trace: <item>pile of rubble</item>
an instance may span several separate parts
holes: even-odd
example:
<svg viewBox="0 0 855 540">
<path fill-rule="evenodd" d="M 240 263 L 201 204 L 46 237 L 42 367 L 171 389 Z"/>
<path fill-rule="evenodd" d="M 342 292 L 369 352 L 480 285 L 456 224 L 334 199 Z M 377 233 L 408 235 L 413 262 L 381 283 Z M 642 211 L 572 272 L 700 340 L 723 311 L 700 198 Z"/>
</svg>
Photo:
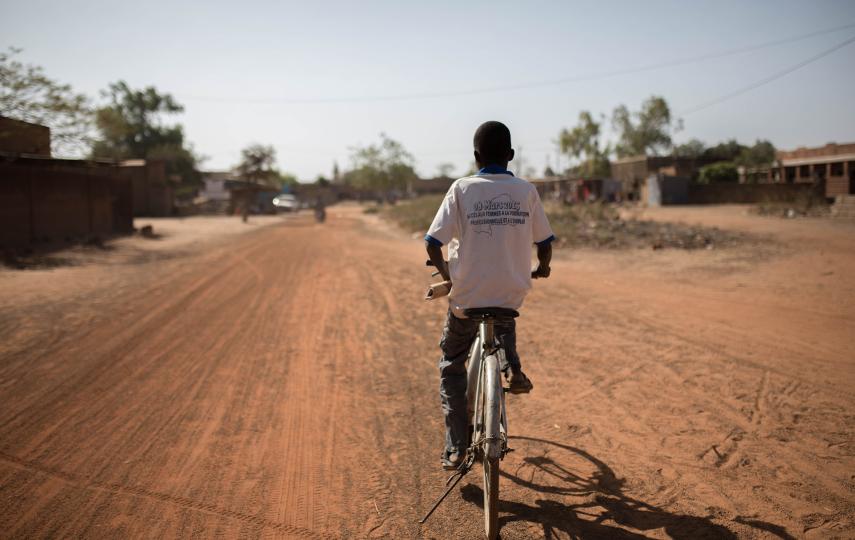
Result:
<svg viewBox="0 0 855 540">
<path fill-rule="evenodd" d="M 559 246 L 600 248 L 607 249 L 631 249 L 635 248 L 664 249 L 668 248 L 689 250 L 710 249 L 735 246 L 747 240 L 745 235 L 716 229 L 682 224 L 633 219 L 622 219 L 615 210 L 604 207 L 598 210 L 582 209 L 569 206 L 561 209 L 549 211 L 549 220 L 559 239 Z"/>
</svg>

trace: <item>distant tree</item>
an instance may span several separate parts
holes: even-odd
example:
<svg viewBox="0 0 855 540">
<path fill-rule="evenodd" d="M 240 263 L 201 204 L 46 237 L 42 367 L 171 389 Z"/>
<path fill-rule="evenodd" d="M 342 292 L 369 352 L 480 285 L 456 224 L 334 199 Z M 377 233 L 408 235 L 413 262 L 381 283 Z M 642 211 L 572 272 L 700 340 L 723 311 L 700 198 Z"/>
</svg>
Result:
<svg viewBox="0 0 855 540">
<path fill-rule="evenodd" d="M 735 161 L 736 164 L 751 168 L 768 166 L 775 162 L 776 158 L 776 150 L 773 144 L 767 140 L 757 140 L 753 146 L 748 147 L 744 146 Z"/>
<path fill-rule="evenodd" d="M 293 187 L 298 184 L 298 180 L 296 176 L 292 174 L 277 171 L 277 176 L 273 181 L 281 188 L 289 187 Z"/>
<path fill-rule="evenodd" d="M 643 102 L 641 110 L 637 112 L 632 113 L 623 105 L 618 106 L 614 111 L 612 117 L 612 125 L 619 135 L 615 150 L 618 157 L 625 157 L 637 155 L 657 155 L 670 149 L 672 145 L 670 133 L 672 128 L 672 119 L 670 110 L 664 98 L 657 96 L 652 96 Z"/>
<path fill-rule="evenodd" d="M 162 117 L 183 112 L 183 108 L 170 94 L 161 94 L 153 87 L 137 90 L 130 88 L 123 80 L 110 85 L 102 94 L 108 100 L 107 104 L 96 110 L 96 121 L 99 137 L 92 146 L 92 157 L 105 157 L 115 159 L 161 159 L 165 161 L 167 173 L 177 175 L 185 185 L 195 185 L 201 180 L 196 166 L 199 159 L 185 141 L 181 124 L 163 125 Z"/>
<path fill-rule="evenodd" d="M 675 146 L 673 152 L 676 157 L 687 158 L 698 158 L 702 156 L 706 150 L 706 145 L 701 141 L 697 139 L 691 139 L 685 143 Z"/>
<path fill-rule="evenodd" d="M 727 162 L 720 162 L 701 167 L 698 179 L 698 183 L 704 184 L 725 183 L 735 183 L 739 181 L 739 174 L 737 168 L 733 163 Z"/>
<path fill-rule="evenodd" d="M 22 49 L 10 48 L 5 52 L 0 52 L 0 115 L 19 120 L 46 126 L 51 129 L 51 140 L 52 154 L 61 157 L 82 157 L 88 149 L 91 142 L 93 115 L 89 100 L 85 95 L 74 92 L 70 85 L 59 83 L 45 75 L 42 67 L 23 63 L 14 59 Z"/>
<path fill-rule="evenodd" d="M 330 185 L 331 181 L 322 175 L 318 175 L 318 176 L 315 181 L 315 184 L 319 186 L 325 187 Z"/>
<path fill-rule="evenodd" d="M 594 120 L 591 114 L 587 111 L 582 111 L 579 115 L 577 125 L 570 130 L 564 129 L 560 132 L 558 140 L 561 152 L 580 162 L 574 171 L 583 178 L 607 177 L 610 173 L 610 169 L 608 156 L 610 149 L 607 145 L 605 149 L 600 148 L 601 123 Z"/>
<path fill-rule="evenodd" d="M 276 159 L 276 151 L 271 145 L 253 144 L 241 150 L 241 160 L 236 169 L 241 179 L 253 183 L 260 183 L 274 181 L 279 178 L 279 172 L 275 169 Z"/>
<path fill-rule="evenodd" d="M 729 139 L 731 140 L 719 143 L 715 146 L 709 148 L 704 152 L 703 156 L 708 159 L 716 161 L 723 161 L 732 162 L 736 161 L 746 148 L 745 146 L 740 144 L 736 139 Z"/>
<path fill-rule="evenodd" d="M 453 174 L 455 168 L 452 163 L 444 162 L 445 163 L 440 163 L 437 167 L 438 176 L 443 177 L 450 178 Z"/>
<path fill-rule="evenodd" d="M 546 166 L 543 172 L 544 177 L 552 177 L 556 176 L 555 172 L 553 170 L 550 166 Z"/>
<path fill-rule="evenodd" d="M 418 178 L 413 167 L 414 160 L 411 154 L 398 142 L 381 133 L 379 143 L 352 149 L 351 153 L 352 169 L 349 175 L 350 181 L 357 187 L 387 192 L 394 189 L 405 190 L 410 183 Z"/>
</svg>

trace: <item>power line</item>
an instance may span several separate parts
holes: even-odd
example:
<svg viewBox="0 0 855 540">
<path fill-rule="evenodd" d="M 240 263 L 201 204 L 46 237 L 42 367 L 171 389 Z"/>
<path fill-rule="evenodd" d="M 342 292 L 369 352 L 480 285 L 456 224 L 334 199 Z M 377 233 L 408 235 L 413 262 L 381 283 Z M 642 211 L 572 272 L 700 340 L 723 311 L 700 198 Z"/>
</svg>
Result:
<svg viewBox="0 0 855 540">
<path fill-rule="evenodd" d="M 828 34 L 855 27 L 855 22 L 848 24 L 754 45 L 632 68 L 627 68 L 596 74 L 570 76 L 563 78 L 499 86 L 456 91 L 414 93 L 390 95 L 319 98 L 296 98 L 278 97 L 250 98 L 180 95 L 184 100 L 230 103 L 259 104 L 313 104 L 358 103 L 446 98 L 538 88 L 574 83 L 596 81 L 626 75 L 657 70 L 742 54 Z"/>
<path fill-rule="evenodd" d="M 775 73 L 751 84 L 696 106 L 690 108 L 675 114 L 675 117 L 681 117 L 711 107 L 739 96 L 757 88 L 781 78 L 841 49 L 854 42 L 855 42 L 855 35 L 841 42 L 828 49 L 822 51 L 785 69 Z M 542 152 L 550 151 L 547 147 L 544 146 L 533 149 Z"/>
<path fill-rule="evenodd" d="M 734 98 L 785 76 L 822 58 L 831 54 L 855 41 L 855 35 L 848 39 L 807 59 L 753 83 L 712 100 L 680 112 L 676 116 L 684 116 L 710 107 Z"/>
</svg>

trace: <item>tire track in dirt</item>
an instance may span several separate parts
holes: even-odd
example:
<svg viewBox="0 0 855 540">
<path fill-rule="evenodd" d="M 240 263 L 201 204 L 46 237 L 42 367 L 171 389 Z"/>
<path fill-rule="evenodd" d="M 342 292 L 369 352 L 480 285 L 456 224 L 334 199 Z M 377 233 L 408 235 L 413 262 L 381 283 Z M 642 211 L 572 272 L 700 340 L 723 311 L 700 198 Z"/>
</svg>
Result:
<svg viewBox="0 0 855 540">
<path fill-rule="evenodd" d="M 479 474 L 469 475 L 424 527 L 414 523 L 441 492 L 445 474 L 436 466 L 443 438 L 435 368 L 444 307 L 421 301 L 422 285 L 429 281 L 421 243 L 369 225 L 355 212 L 334 208 L 324 226 L 301 218 L 174 261 L 129 273 L 135 283 L 91 299 L 103 313 L 87 312 L 86 298 L 50 306 L 50 313 L 69 313 L 71 323 L 58 340 L 48 329 L 26 335 L 3 350 L 19 351 L 0 361 L 0 402 L 13 404 L 0 412 L 0 529 L 23 537 L 130 537 L 134 536 L 480 538 Z M 852 426 L 828 434 L 829 423 L 845 417 L 851 396 L 793 368 L 810 343 L 798 337 L 745 339 L 743 329 L 708 323 L 687 308 L 655 297 L 666 289 L 653 287 L 634 302 L 619 301 L 627 293 L 596 282 L 562 280 L 560 261 L 551 280 L 537 283 L 519 321 L 520 354 L 537 387 L 530 396 L 509 398 L 511 435 L 519 435 L 502 480 L 502 538 L 652 536 L 713 537 L 730 530 L 745 538 L 760 537 L 773 526 L 797 535 L 851 530 L 851 490 L 841 473 L 853 459 L 846 454 Z M 742 340 L 748 352 L 786 355 L 786 362 L 776 366 L 721 346 L 719 340 Z M 815 449 L 822 439 L 826 455 L 839 461 L 825 463 Z M 824 346 L 819 357 L 833 357 L 834 347 Z M 28 357 L 21 344 L 39 343 Z"/>
<path fill-rule="evenodd" d="M 118 494 L 151 499 L 157 502 L 167 503 L 191 510 L 204 512 L 218 516 L 241 521 L 257 526 L 271 529 L 303 538 L 330 538 L 330 536 L 322 535 L 308 529 L 304 529 L 266 520 L 257 516 L 245 514 L 218 507 L 214 505 L 201 503 L 187 498 L 174 496 L 137 487 L 118 484 L 107 484 L 83 478 L 49 467 L 25 460 L 0 452 L 0 458 L 13 465 L 28 470 L 48 475 L 70 484 L 90 490 L 100 490 Z"/>
</svg>

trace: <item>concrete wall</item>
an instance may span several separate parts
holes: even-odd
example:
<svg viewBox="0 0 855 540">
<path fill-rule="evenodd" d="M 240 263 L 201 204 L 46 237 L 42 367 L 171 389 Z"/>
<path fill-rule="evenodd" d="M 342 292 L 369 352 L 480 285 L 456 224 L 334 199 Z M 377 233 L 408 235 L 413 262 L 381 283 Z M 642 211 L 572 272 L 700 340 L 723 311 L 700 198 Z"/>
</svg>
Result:
<svg viewBox="0 0 855 540">
<path fill-rule="evenodd" d="M 708 158 L 690 158 L 666 156 L 635 156 L 637 157 L 623 158 L 610 162 L 611 177 L 620 181 L 624 195 L 632 197 L 633 192 L 642 188 L 651 174 L 659 174 L 669 177 L 695 178 L 698 171 L 701 167 L 715 161 Z"/>
<path fill-rule="evenodd" d="M 131 207 L 129 183 L 115 167 L 90 165 L 80 161 L 73 165 L 66 161 L 38 159 L 0 162 L 0 246 L 8 248 L 25 246 L 34 242 L 60 242 L 88 236 L 107 236 L 111 234 L 133 231 L 132 215 L 126 210 Z"/>
<path fill-rule="evenodd" d="M 660 174 L 656 174 L 648 177 L 646 182 L 642 189 L 642 200 L 649 206 L 657 206 L 687 204 L 689 201 L 690 179 L 686 177 L 679 177 Z"/>
<path fill-rule="evenodd" d="M 789 202 L 801 197 L 810 195 L 815 189 L 814 185 L 808 184 L 754 184 L 721 183 L 708 185 L 698 184 L 693 184 L 689 186 L 688 200 L 689 204 L 715 204 L 772 202 L 776 201 Z M 819 191 L 824 194 L 824 189 Z"/>
<path fill-rule="evenodd" d="M 13 154 L 26 154 L 49 157 L 51 153 L 50 140 L 50 129 L 47 127 L 0 116 L 0 152 L 5 152 Z"/>
<path fill-rule="evenodd" d="M 164 161 L 133 160 L 121 162 L 120 168 L 124 176 L 130 179 L 133 192 L 133 216 L 160 217 L 174 215 L 174 190 L 167 180 Z"/>
</svg>

